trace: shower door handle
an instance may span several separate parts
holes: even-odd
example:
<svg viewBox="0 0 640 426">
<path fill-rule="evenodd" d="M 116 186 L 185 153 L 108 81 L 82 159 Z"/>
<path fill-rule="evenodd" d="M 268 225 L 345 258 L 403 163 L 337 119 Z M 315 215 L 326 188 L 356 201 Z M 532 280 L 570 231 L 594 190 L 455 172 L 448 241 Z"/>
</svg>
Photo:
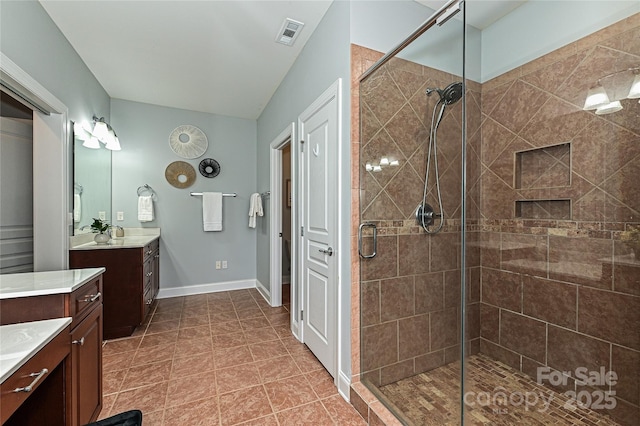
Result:
<svg viewBox="0 0 640 426">
<path fill-rule="evenodd" d="M 359 254 L 362 258 L 366 258 L 366 259 L 375 257 L 377 253 L 377 228 L 375 223 L 365 222 L 360 224 L 358 232 L 358 250 Z M 362 232 L 365 227 L 369 227 L 373 228 L 373 249 L 372 253 L 365 255 L 362 250 Z"/>
</svg>

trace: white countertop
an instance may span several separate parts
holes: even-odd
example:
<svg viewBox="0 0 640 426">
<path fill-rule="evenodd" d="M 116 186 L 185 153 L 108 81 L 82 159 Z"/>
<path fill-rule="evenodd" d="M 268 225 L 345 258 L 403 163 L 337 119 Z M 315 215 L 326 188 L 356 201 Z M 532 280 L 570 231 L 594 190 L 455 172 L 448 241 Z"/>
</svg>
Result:
<svg viewBox="0 0 640 426">
<path fill-rule="evenodd" d="M 101 267 L 99 268 L 91 268 L 68 270 L 24 273 L 0 275 L 0 299 L 9 299 L 13 298 L 45 295 L 70 293 L 84 284 L 105 272 L 105 268 Z"/>
<path fill-rule="evenodd" d="M 0 340 L 2 343 L 0 346 L 0 383 L 2 383 L 52 340 L 66 327 L 71 323 L 72 318 L 60 318 L 48 320 L 37 321 L 0 326 Z"/>
<path fill-rule="evenodd" d="M 125 237 L 114 237 L 106 244 L 98 244 L 93 240 L 96 233 L 90 233 L 82 234 L 71 237 L 70 244 L 70 250 L 86 250 L 128 248 L 141 248 L 152 242 L 160 237 L 160 228 L 125 228 Z"/>
</svg>

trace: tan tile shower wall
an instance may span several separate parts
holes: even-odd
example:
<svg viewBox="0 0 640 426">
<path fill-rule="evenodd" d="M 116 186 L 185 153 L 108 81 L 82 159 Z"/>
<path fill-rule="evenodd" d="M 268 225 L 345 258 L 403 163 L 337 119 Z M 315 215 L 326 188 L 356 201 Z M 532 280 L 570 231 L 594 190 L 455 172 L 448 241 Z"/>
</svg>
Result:
<svg viewBox="0 0 640 426">
<path fill-rule="evenodd" d="M 640 222 L 640 106 L 637 99 L 621 100 L 625 110 L 601 117 L 582 110 L 587 88 L 605 75 L 640 65 L 640 14 L 631 17 L 538 59 L 484 84 L 482 90 L 482 171 L 480 240 L 482 273 L 481 318 L 481 351 L 535 378 L 537 367 L 546 365 L 556 370 L 573 372 L 580 366 L 596 371 L 602 366 L 617 373 L 620 381 L 609 389 L 616 392 L 617 408 L 610 413 L 622 424 L 633 424 L 640 416 L 640 263 L 621 239 L 621 232 Z M 564 159 L 555 162 L 564 179 L 548 179 L 545 185 L 517 185 L 515 161 L 517 152 L 569 143 L 571 160 Z M 536 206 L 548 219 L 526 220 L 515 218 L 517 200 L 543 200 Z M 567 210 L 556 210 L 556 220 L 544 200 L 571 200 L 570 220 L 566 219 Z M 538 173 L 553 165 L 540 150 Z M 570 378 L 568 388 L 577 388 Z"/>
<path fill-rule="evenodd" d="M 461 143 L 461 103 L 448 109 L 439 131 L 439 171 L 444 198 L 443 207 L 447 215 L 446 225 L 436 239 L 425 234 L 412 218 L 422 195 L 431 112 L 437 99 L 424 96 L 426 87 L 443 87 L 459 77 L 395 58 L 360 85 L 359 76 L 383 54 L 352 45 L 352 141 L 353 211 L 362 213 L 352 218 L 353 292 L 354 303 L 352 329 L 354 334 L 353 353 L 362 354 L 360 359 L 353 359 L 353 371 L 376 385 L 390 383 L 459 359 L 460 345 L 460 289 Z M 471 217 L 479 217 L 480 147 L 480 85 L 468 89 L 469 100 L 468 115 L 476 127 L 470 139 L 469 175 L 476 197 L 469 196 Z M 470 249 L 468 296 L 468 335 L 470 351 L 477 352 L 479 348 L 479 248 Z M 375 222 L 378 229 L 377 258 L 360 262 L 357 250 L 357 227 L 361 221 Z M 400 160 L 400 166 L 383 168 L 382 172 L 372 173 L 365 171 L 366 162 L 375 163 L 382 157 Z M 371 236 L 364 236 L 365 252 L 371 249 Z M 428 202 L 435 206 L 434 194 L 429 193 Z"/>
</svg>

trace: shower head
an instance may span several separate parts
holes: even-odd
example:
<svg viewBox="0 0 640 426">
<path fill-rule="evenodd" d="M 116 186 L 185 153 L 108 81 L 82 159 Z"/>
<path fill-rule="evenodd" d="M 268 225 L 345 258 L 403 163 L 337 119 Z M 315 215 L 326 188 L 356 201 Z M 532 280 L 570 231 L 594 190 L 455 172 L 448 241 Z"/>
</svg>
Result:
<svg viewBox="0 0 640 426">
<path fill-rule="evenodd" d="M 440 93 L 441 99 L 446 105 L 450 105 L 455 103 L 461 99 L 463 93 L 462 86 L 462 82 L 454 82 L 449 85 L 444 89 Z"/>
<path fill-rule="evenodd" d="M 426 88 L 426 96 L 431 96 L 435 92 L 439 93 L 440 98 L 438 103 L 442 103 L 445 105 L 451 105 L 457 102 L 461 99 L 463 93 L 462 82 L 455 82 L 450 84 L 443 89 L 433 88 Z"/>
</svg>

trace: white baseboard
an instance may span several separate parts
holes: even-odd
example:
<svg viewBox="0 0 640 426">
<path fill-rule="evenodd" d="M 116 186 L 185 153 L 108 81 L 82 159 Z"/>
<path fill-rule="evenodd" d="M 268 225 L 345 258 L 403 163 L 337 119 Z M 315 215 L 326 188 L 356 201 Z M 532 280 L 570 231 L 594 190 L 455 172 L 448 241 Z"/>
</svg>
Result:
<svg viewBox="0 0 640 426">
<path fill-rule="evenodd" d="M 256 287 L 259 293 L 260 293 L 267 303 L 270 303 L 271 297 L 270 291 L 258 280 L 256 278 Z"/>
<path fill-rule="evenodd" d="M 250 279 L 246 280 L 231 281 L 215 283 L 194 285 L 182 287 L 164 288 L 160 288 L 157 298 L 160 299 L 166 298 L 209 293 L 233 290 L 256 288 L 257 286 L 257 279 Z"/>
<path fill-rule="evenodd" d="M 350 378 L 345 375 L 341 370 L 338 374 L 338 381 L 337 385 L 339 393 L 348 403 L 350 400 L 350 382 L 351 382 Z"/>
</svg>

